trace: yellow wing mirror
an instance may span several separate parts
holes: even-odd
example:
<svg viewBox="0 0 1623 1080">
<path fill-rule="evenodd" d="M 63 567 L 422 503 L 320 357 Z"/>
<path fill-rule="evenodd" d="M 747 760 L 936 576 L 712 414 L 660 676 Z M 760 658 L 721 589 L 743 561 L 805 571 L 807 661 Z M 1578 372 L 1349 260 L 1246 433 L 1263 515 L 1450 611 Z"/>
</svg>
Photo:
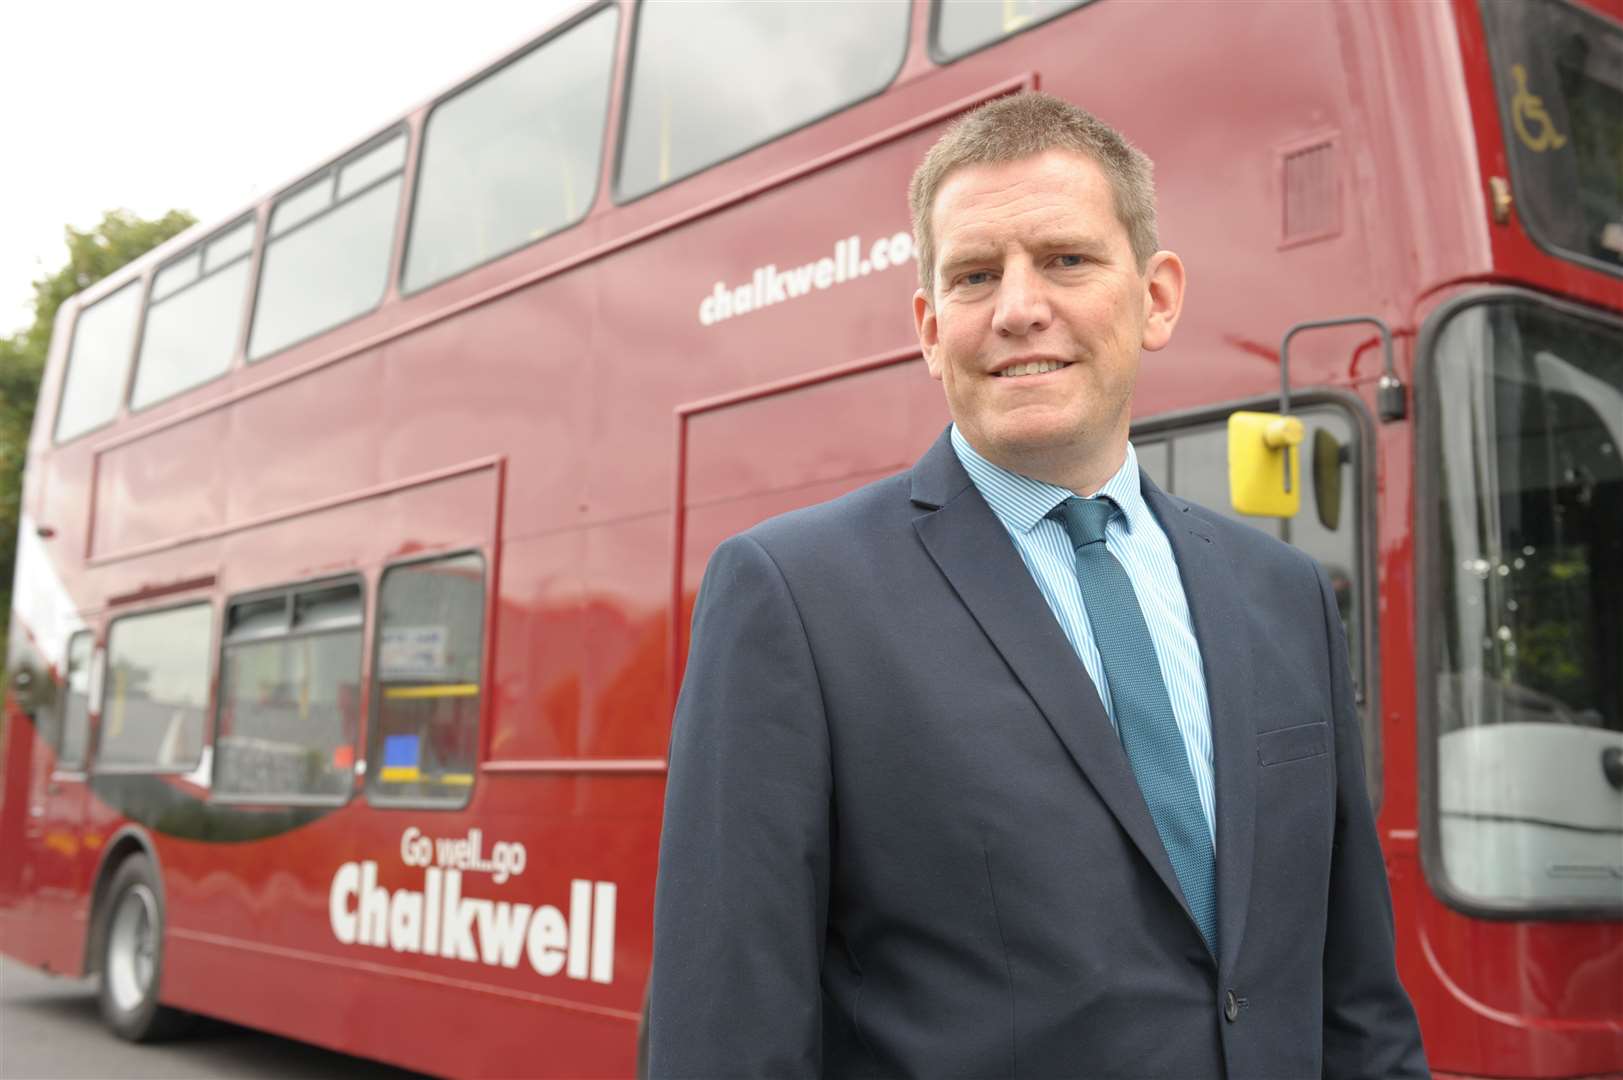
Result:
<svg viewBox="0 0 1623 1080">
<path fill-rule="evenodd" d="M 1299 418 L 1279 414 L 1241 411 L 1230 415 L 1228 423 L 1228 453 L 1230 497 L 1234 509 L 1243 514 L 1285 518 L 1294 517 L 1300 509 L 1300 454 L 1294 450 L 1304 439 L 1304 426 Z"/>
<path fill-rule="evenodd" d="M 1230 415 L 1228 429 L 1228 454 L 1231 504 L 1241 514 L 1285 518 L 1294 517 L 1300 509 L 1300 463 L 1297 448 L 1304 438 L 1303 422 L 1290 415 L 1289 346 L 1295 335 L 1306 331 L 1363 324 L 1378 328 L 1383 348 L 1383 370 L 1377 385 L 1377 407 L 1382 422 L 1403 419 L 1407 413 L 1406 387 L 1396 376 L 1391 330 L 1375 316 L 1349 316 L 1294 324 L 1284 335 L 1280 349 L 1280 409 L 1279 413 L 1237 412 Z M 1346 448 L 1322 430 L 1316 436 L 1314 447 L 1315 494 L 1320 521 L 1333 532 L 1340 522 L 1341 466 L 1347 462 Z"/>
</svg>

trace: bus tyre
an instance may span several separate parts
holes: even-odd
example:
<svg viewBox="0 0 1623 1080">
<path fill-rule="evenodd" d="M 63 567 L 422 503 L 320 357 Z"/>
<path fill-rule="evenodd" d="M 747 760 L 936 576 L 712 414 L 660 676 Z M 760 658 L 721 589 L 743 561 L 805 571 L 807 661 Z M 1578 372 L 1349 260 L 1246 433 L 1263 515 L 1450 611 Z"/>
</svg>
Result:
<svg viewBox="0 0 1623 1080">
<path fill-rule="evenodd" d="M 134 855 L 120 864 L 109 887 L 103 921 L 99 1006 L 105 1022 L 119 1037 L 136 1042 L 156 1041 L 182 1033 L 192 1019 L 189 1015 L 160 1005 L 158 999 L 162 965 L 164 915 L 156 874 L 149 859 Z"/>
</svg>

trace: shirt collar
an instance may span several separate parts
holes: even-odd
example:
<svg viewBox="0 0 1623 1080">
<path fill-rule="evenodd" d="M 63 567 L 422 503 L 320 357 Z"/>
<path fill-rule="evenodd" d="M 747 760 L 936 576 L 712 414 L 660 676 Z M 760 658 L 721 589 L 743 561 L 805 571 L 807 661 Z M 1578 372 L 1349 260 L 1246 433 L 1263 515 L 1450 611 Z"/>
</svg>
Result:
<svg viewBox="0 0 1623 1080">
<path fill-rule="evenodd" d="M 953 424 L 950 434 L 953 449 L 977 489 L 1007 530 L 1012 533 L 1028 534 L 1056 506 L 1076 494 L 1071 490 L 1027 477 L 1003 468 L 987 460 L 974 449 Z M 1123 464 L 1096 494 L 1110 497 L 1123 512 L 1128 533 L 1150 512 L 1141 491 L 1135 450 L 1129 441 Z"/>
</svg>

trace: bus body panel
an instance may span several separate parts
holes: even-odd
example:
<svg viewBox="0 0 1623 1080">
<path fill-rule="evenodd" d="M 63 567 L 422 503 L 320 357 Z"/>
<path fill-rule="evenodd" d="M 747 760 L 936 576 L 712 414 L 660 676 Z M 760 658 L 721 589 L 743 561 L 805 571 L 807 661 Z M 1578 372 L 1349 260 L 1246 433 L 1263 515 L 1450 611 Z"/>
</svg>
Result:
<svg viewBox="0 0 1623 1080">
<path fill-rule="evenodd" d="M 51 439 L 74 313 L 118 286 L 103 282 L 64 306 L 42 390 L 25 493 L 27 520 L 50 528 L 49 561 L 101 648 L 115 619 L 182 603 L 209 603 L 214 629 L 207 732 L 220 724 L 222 626 L 236 598 L 305 581 L 358 580 L 364 604 L 354 791 L 344 801 L 261 807 L 213 794 L 214 769 L 52 781 L 51 748 L 9 698 L 0 839 L 0 945 L 28 963 L 81 970 L 100 852 L 132 821 L 151 835 L 167 902 L 163 998 L 172 1004 L 442 1075 L 619 1076 L 631 1072 L 648 965 L 666 746 L 694 597 L 711 549 L 733 531 L 907 467 L 946 423 L 945 403 L 920 362 L 909 312 L 917 282 L 904 189 L 914 165 L 955 114 L 995 95 L 1035 85 L 1082 104 L 1136 139 L 1157 163 L 1162 243 L 1184 255 L 1193 282 L 1175 345 L 1143 359 L 1134 421 L 1201 417 L 1278 392 L 1280 338 L 1292 323 L 1349 314 L 1378 315 L 1395 329 L 1409 416 L 1380 422 L 1378 338 L 1363 328 L 1310 333 L 1292 344 L 1291 383 L 1356 401 L 1367 502 L 1359 528 L 1372 570 L 1366 721 L 1380 726 L 1382 834 L 1394 896 L 1401 973 L 1418 1007 L 1433 1067 L 1468 1074 L 1559 1076 L 1623 1068 L 1623 927 L 1614 922 L 1483 921 L 1437 899 L 1420 865 L 1415 502 L 1427 492 L 1415 444 L 1416 332 L 1451 291 L 1500 280 L 1623 309 L 1616 281 L 1552 257 L 1488 217 L 1488 180 L 1506 166 L 1476 5 L 1151 5 L 1101 0 L 942 66 L 928 58 L 929 5 L 917 4 L 902 73 L 881 94 L 624 206 L 613 205 L 608 163 L 592 214 L 579 225 L 408 296 L 392 284 L 378 309 L 170 400 L 59 447 Z M 485 594 L 478 758 L 464 807 L 374 805 L 367 734 L 380 713 L 378 595 L 392 566 L 455 551 L 481 556 Z M 18 601 L 10 665 L 56 677 L 63 627 L 42 650 L 24 644 L 37 609 Z M 145 276 L 204 232 L 197 229 L 128 272 Z M 497 882 L 496 847 L 526 863 Z M 415 162 L 426 109 L 406 118 Z M 633 19 L 622 10 L 622 65 Z"/>
</svg>

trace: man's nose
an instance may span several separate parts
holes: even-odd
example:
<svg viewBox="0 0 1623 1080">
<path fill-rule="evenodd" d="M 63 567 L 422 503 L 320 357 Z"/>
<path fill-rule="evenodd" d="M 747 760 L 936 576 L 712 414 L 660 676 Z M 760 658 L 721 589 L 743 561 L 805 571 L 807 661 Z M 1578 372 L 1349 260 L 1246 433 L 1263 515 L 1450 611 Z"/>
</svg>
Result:
<svg viewBox="0 0 1623 1080">
<path fill-rule="evenodd" d="M 1025 336 L 1045 329 L 1052 319 L 1045 283 L 1037 269 L 1029 264 L 1016 264 L 1005 267 L 1001 278 L 994 320 L 995 328 L 1001 336 Z"/>
</svg>

